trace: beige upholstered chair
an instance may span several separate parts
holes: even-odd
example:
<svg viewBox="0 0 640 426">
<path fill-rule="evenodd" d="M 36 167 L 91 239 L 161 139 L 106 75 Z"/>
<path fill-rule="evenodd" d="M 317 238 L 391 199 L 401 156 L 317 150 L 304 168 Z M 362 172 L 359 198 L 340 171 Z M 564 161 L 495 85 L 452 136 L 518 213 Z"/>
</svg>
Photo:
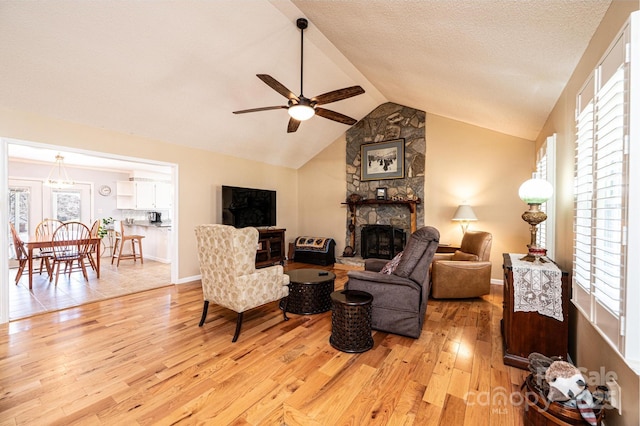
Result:
<svg viewBox="0 0 640 426">
<path fill-rule="evenodd" d="M 228 308 L 238 313 L 235 333 L 232 342 L 238 341 L 244 311 L 281 299 L 289 294 L 289 276 L 284 274 L 282 265 L 272 266 L 256 270 L 255 261 L 259 234 L 256 228 L 250 227 L 239 229 L 226 225 L 209 224 L 196 226 L 195 230 L 204 300 L 203 312 L 199 326 L 203 325 L 206 318 L 209 302 Z"/>
<path fill-rule="evenodd" d="M 451 254 L 437 254 L 432 265 L 432 278 L 431 295 L 435 298 L 466 298 L 477 297 L 490 293 L 491 268 L 490 255 L 492 240 L 492 236 L 489 232 L 473 231 L 467 231 L 463 237 L 460 249 Z"/>
</svg>

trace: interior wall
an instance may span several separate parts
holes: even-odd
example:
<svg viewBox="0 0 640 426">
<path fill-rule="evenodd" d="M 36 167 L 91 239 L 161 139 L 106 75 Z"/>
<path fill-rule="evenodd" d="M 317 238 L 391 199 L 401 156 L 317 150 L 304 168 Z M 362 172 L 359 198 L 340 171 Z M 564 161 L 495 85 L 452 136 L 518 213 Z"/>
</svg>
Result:
<svg viewBox="0 0 640 426">
<path fill-rule="evenodd" d="M 178 213 L 178 282 L 187 282 L 200 274 L 197 256 L 194 226 L 205 223 L 221 223 L 221 184 L 277 190 L 277 226 L 287 229 L 286 238 L 291 241 L 298 233 L 298 198 L 296 170 L 237 158 L 149 139 L 86 126 L 24 112 L 0 108 L 0 136 L 34 142 L 177 164 L 178 168 L 177 191 Z"/>
<path fill-rule="evenodd" d="M 343 253 L 346 244 L 345 237 L 345 231 L 347 224 L 348 210 L 347 206 L 340 204 L 345 202 L 345 188 L 346 134 L 345 133 L 298 170 L 299 228 L 301 236 L 311 236 L 332 237 L 336 242 L 335 253 L 337 257 Z"/>
<path fill-rule="evenodd" d="M 530 177 L 535 167 L 534 141 L 514 137 L 432 114 L 427 113 L 426 135 L 425 222 L 439 229 L 442 242 L 459 245 L 462 237 L 460 226 L 451 220 L 458 205 L 466 202 L 471 205 L 478 219 L 470 224 L 469 229 L 492 232 L 493 238 L 491 254 L 493 280 L 502 282 L 502 253 L 525 253 L 530 240 L 529 225 L 520 218 L 527 206 L 518 196 L 519 186 Z"/>
<path fill-rule="evenodd" d="M 562 268 L 568 271 L 572 271 L 573 238 L 573 177 L 575 126 L 575 113 L 576 95 L 595 66 L 628 18 L 631 12 L 640 8 L 640 3 L 636 0 L 614 0 L 585 52 L 536 141 L 536 146 L 540 146 L 548 136 L 555 132 L 557 136 L 556 205 L 556 260 Z M 590 323 L 572 304 L 570 314 L 570 354 L 577 365 L 592 372 L 611 372 L 615 373 L 622 388 L 622 402 L 623 412 L 621 417 L 615 410 L 609 410 L 606 415 L 606 425 L 640 425 L 640 377 L 624 361 L 620 356 L 600 335 Z"/>
<path fill-rule="evenodd" d="M 435 226 L 441 232 L 441 241 L 455 245 L 459 244 L 462 236 L 460 226 L 451 220 L 457 206 L 466 200 L 471 204 L 480 221 L 471 224 L 470 229 L 483 230 L 493 233 L 492 259 L 492 279 L 502 283 L 502 252 L 524 252 L 530 237 L 528 226 L 520 217 L 527 206 L 518 197 L 519 184 L 530 178 L 534 167 L 534 142 L 510 136 L 436 115 L 427 113 L 426 124 L 426 146 L 424 204 L 424 225 Z M 343 136 L 299 169 L 299 211 L 301 235 L 333 236 L 336 240 L 336 254 L 340 256 L 346 244 L 344 235 L 348 219 L 348 209 L 340 203 L 345 202 L 345 161 L 346 139 Z"/>
<path fill-rule="evenodd" d="M 128 181 L 128 174 L 119 172 L 100 170 L 93 170 L 85 168 L 75 167 L 71 165 L 64 165 L 70 177 L 79 183 L 89 183 L 93 185 L 93 189 L 96 193 L 101 184 L 109 185 L 113 191 L 111 195 L 107 197 L 97 196 L 92 197 L 94 202 L 91 222 L 104 217 L 112 217 L 120 219 L 123 211 L 116 209 L 116 181 Z M 8 174 L 9 178 L 37 179 L 41 180 L 48 176 L 52 166 L 38 163 L 34 163 L 23 161 L 10 160 L 8 164 Z"/>
</svg>

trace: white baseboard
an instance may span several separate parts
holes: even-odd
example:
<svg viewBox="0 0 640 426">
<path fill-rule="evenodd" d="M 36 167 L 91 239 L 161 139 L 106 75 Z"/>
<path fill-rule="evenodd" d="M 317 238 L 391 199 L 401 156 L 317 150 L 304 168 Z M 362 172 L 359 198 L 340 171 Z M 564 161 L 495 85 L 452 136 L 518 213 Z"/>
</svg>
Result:
<svg viewBox="0 0 640 426">
<path fill-rule="evenodd" d="M 197 276 L 185 277 L 178 279 L 176 284 L 185 284 L 190 283 L 201 280 L 201 275 L 195 275 Z"/>
</svg>

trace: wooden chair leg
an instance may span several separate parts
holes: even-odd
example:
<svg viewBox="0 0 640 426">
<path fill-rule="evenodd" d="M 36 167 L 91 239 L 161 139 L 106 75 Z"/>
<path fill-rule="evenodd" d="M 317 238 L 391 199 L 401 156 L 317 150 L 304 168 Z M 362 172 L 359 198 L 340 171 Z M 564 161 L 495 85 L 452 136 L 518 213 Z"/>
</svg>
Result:
<svg viewBox="0 0 640 426">
<path fill-rule="evenodd" d="M 19 265 L 15 280 L 17 286 L 23 273 L 26 265 L 27 265 L 27 261 L 26 259 L 24 260 L 19 261 Z"/>
<path fill-rule="evenodd" d="M 85 281 L 89 281 L 87 272 L 84 259 L 82 258 L 80 259 L 78 259 L 78 261 L 82 270 Z"/>
<path fill-rule="evenodd" d="M 120 246 L 120 251 L 121 251 L 121 247 L 122 241 L 120 238 L 116 238 L 113 245 L 112 249 L 111 264 L 113 265 L 114 260 L 117 256 L 118 258 L 118 250 Z"/>
<path fill-rule="evenodd" d="M 206 317 L 208 309 L 209 301 L 205 300 L 204 303 L 202 315 L 199 325 L 200 328 L 204 323 L 206 318 Z"/>
<path fill-rule="evenodd" d="M 242 322 L 243 318 L 243 312 L 239 312 L 237 317 L 237 321 L 235 333 L 232 340 L 232 343 L 236 342 L 239 336 L 241 329 Z"/>
<path fill-rule="evenodd" d="M 142 239 L 138 239 L 139 250 L 140 256 L 139 255 L 141 263 L 142 265 L 143 263 L 143 256 L 142 243 Z"/>
<path fill-rule="evenodd" d="M 53 266 L 50 262 L 51 259 L 48 257 L 46 257 L 41 260 L 45 262 L 45 264 L 48 276 L 51 277 L 52 273 L 52 266 Z"/>
<path fill-rule="evenodd" d="M 57 265 L 55 281 L 55 286 L 57 286 L 58 280 L 60 274 L 60 270 L 61 264 L 63 262 L 58 262 Z"/>
<path fill-rule="evenodd" d="M 116 266 L 119 267 L 120 259 L 121 261 L 122 252 L 124 244 L 124 239 L 121 239 L 120 241 L 118 253 L 117 259 Z"/>
<path fill-rule="evenodd" d="M 135 263 L 137 259 L 135 245 L 135 240 L 133 239 L 130 240 L 131 244 L 131 249 L 134 262 Z"/>
<path fill-rule="evenodd" d="M 286 313 L 287 313 L 288 302 L 289 298 L 288 297 L 284 297 L 281 301 L 281 308 L 283 311 L 284 322 L 289 320 Z"/>
</svg>

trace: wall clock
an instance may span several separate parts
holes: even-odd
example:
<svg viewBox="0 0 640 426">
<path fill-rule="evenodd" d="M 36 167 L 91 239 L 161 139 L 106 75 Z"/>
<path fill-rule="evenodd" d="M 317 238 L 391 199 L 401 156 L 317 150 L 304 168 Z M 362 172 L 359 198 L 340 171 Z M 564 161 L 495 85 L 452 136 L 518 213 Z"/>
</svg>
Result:
<svg viewBox="0 0 640 426">
<path fill-rule="evenodd" d="M 102 185 L 99 189 L 99 194 L 103 196 L 108 196 L 110 195 L 112 190 L 111 190 L 110 186 L 106 185 Z"/>
</svg>

